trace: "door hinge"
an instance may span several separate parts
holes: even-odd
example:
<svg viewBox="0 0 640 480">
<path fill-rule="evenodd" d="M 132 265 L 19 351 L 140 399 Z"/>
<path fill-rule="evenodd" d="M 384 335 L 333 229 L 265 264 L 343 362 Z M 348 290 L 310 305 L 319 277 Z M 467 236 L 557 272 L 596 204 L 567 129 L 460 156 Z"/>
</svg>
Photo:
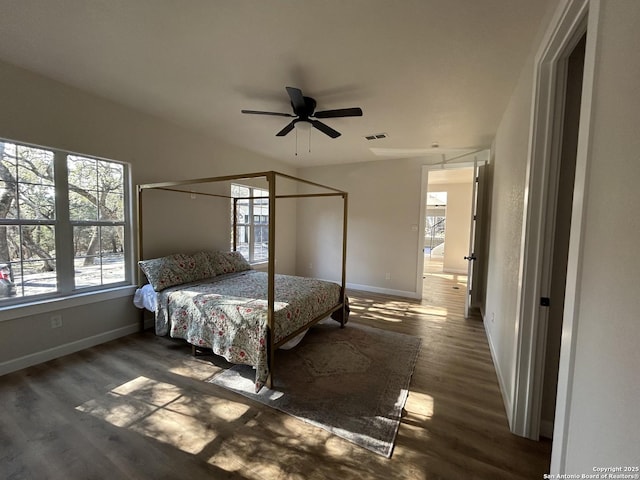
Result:
<svg viewBox="0 0 640 480">
<path fill-rule="evenodd" d="M 540 300 L 540 305 L 546 307 L 550 306 L 550 298 L 548 297 L 541 297 Z"/>
</svg>

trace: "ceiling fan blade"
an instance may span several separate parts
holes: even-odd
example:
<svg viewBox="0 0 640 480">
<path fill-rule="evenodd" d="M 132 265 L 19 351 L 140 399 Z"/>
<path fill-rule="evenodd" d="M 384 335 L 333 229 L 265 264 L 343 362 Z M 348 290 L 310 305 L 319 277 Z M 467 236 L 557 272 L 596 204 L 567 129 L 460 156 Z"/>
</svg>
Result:
<svg viewBox="0 0 640 480">
<path fill-rule="evenodd" d="M 265 111 L 245 110 L 241 110 L 241 113 L 248 114 L 266 115 L 279 116 L 290 117 L 294 117 L 296 116 L 288 113 L 270 112 Z"/>
<path fill-rule="evenodd" d="M 332 138 L 336 138 L 340 136 L 342 134 L 325 124 L 317 120 L 310 120 L 313 126 L 319 130 Z"/>
<path fill-rule="evenodd" d="M 363 114 L 361 108 L 355 107 L 353 108 L 349 108 L 330 110 L 315 112 L 313 116 L 317 118 L 326 118 L 349 117 L 362 116 Z"/>
<path fill-rule="evenodd" d="M 275 135 L 277 136 L 284 136 L 286 135 L 293 130 L 295 124 L 295 120 L 293 121 L 292 121 L 280 131 Z"/>
<path fill-rule="evenodd" d="M 289 96 L 295 113 L 298 115 L 305 110 L 306 106 L 305 100 L 301 90 L 297 88 L 291 87 L 286 87 L 286 90 Z"/>
</svg>

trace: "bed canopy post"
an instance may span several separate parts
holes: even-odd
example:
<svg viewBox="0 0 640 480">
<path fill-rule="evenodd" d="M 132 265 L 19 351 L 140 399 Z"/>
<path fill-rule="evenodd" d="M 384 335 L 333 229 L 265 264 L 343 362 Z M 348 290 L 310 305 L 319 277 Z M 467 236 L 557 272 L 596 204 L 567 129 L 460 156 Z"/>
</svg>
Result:
<svg viewBox="0 0 640 480">
<path fill-rule="evenodd" d="M 271 171 L 266 176 L 269 188 L 269 208 L 268 215 L 269 219 L 268 240 L 268 290 L 267 294 L 268 304 L 268 313 L 267 318 L 269 341 L 269 345 L 272 347 L 268 353 L 269 357 L 269 375 L 267 381 L 267 387 L 271 389 L 274 375 L 273 370 L 275 362 L 275 348 L 273 348 L 275 342 L 274 321 L 275 299 L 275 239 L 276 227 L 275 229 L 276 215 L 275 201 L 276 195 L 276 177 L 275 172 Z"/>
<path fill-rule="evenodd" d="M 136 208 L 138 228 L 137 231 L 137 259 L 143 259 L 143 236 L 142 195 L 143 189 L 139 184 L 137 187 L 137 201 Z M 145 312 L 142 308 L 140 311 L 139 326 L 139 331 L 142 332 L 145 330 Z M 140 269 L 136 267 L 136 283 L 139 288 L 143 283 L 142 273 Z"/>
<path fill-rule="evenodd" d="M 237 243 L 238 227 L 238 223 L 237 206 L 238 198 L 233 197 L 235 198 L 232 199 L 233 203 L 233 228 L 232 232 L 233 246 L 233 251 L 237 251 Z"/>
<path fill-rule="evenodd" d="M 142 195 L 143 189 L 139 184 L 137 187 L 137 220 L 138 224 L 137 237 L 137 258 L 140 259 L 144 258 L 143 255 L 143 224 L 142 211 L 143 213 L 142 204 Z M 140 286 L 142 283 L 141 273 L 140 269 L 136 269 L 136 276 L 137 284 Z"/>
<path fill-rule="evenodd" d="M 341 321 L 341 327 L 344 327 L 347 318 L 346 281 L 346 269 L 347 247 L 347 238 L 348 216 L 348 193 L 344 192 L 342 195 L 343 199 L 343 231 L 342 254 L 342 266 L 341 289 L 341 293 L 342 311 L 343 313 Z"/>
</svg>

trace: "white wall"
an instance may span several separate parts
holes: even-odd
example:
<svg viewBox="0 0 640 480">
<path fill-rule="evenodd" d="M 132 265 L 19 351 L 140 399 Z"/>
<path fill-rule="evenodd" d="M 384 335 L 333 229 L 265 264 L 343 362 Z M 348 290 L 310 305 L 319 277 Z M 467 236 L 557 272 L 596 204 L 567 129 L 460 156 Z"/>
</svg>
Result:
<svg viewBox="0 0 640 480">
<path fill-rule="evenodd" d="M 219 140 L 126 108 L 4 63 L 0 63 L 0 137 L 128 162 L 132 165 L 133 184 L 270 170 L 296 174 L 291 167 L 229 145 Z M 51 302 L 28 308 L 0 309 L 0 374 L 134 331 L 138 328 L 139 313 L 131 304 L 132 290 L 126 289 L 94 303 L 98 297 L 82 298 L 64 302 Z M 188 195 L 179 195 L 171 200 L 145 200 L 145 225 L 152 227 L 145 234 L 145 251 L 148 257 L 178 251 L 229 247 L 229 211 L 226 203 L 213 207 L 201 197 L 191 201 Z M 289 274 L 295 271 L 295 203 L 281 206 L 278 226 L 279 248 L 277 254 L 279 270 Z M 50 312 L 55 310 L 63 315 L 63 327 L 53 331 L 49 325 Z"/>
<path fill-rule="evenodd" d="M 407 296 L 416 296 L 417 264 L 418 251 L 422 251 L 423 236 L 418 230 L 421 199 L 422 166 L 419 160 L 394 160 L 309 168 L 299 170 L 299 176 L 346 191 L 349 195 L 347 274 L 347 282 L 351 287 Z M 337 210 L 325 211 L 325 200 L 307 201 L 298 204 L 298 233 L 297 265 L 301 275 L 313 275 L 321 278 L 338 279 L 339 259 L 338 244 L 341 227 L 337 225 Z M 310 228 L 310 222 L 321 217 L 326 224 L 324 228 Z"/>
<path fill-rule="evenodd" d="M 636 51 L 640 41 L 640 3 L 636 0 L 610 0 L 601 2 L 595 70 L 590 149 L 588 158 L 586 206 L 584 220 L 582 267 L 576 287 L 578 292 L 576 300 L 578 311 L 573 379 L 570 386 L 569 415 L 566 437 L 566 472 L 591 473 L 594 466 L 638 466 L 640 459 L 640 414 L 638 408 L 640 393 L 640 334 L 638 282 L 640 259 L 637 253 L 637 240 L 640 235 L 640 217 L 637 211 L 640 201 L 640 94 L 638 90 L 640 75 L 640 57 Z"/>
<path fill-rule="evenodd" d="M 491 173 L 492 183 L 490 226 L 487 233 L 490 239 L 487 263 L 486 298 L 483 309 L 487 334 L 508 414 L 510 414 L 513 401 L 515 366 L 515 339 L 518 314 L 516 301 L 517 297 L 525 186 L 525 174 L 528 151 L 529 126 L 533 83 L 533 56 L 527 62 L 500 124 L 493 147 L 493 157 Z"/>
<path fill-rule="evenodd" d="M 420 212 L 422 189 L 422 171 L 425 161 L 418 159 L 395 159 L 382 161 L 300 169 L 299 176 L 346 191 L 349 195 L 347 271 L 347 284 L 352 288 L 418 298 L 422 295 L 417 286 L 418 273 L 425 235 L 420 230 Z M 297 226 L 298 230 L 297 263 L 299 274 L 338 280 L 340 271 L 341 245 L 340 241 L 342 204 L 337 200 L 330 206 L 325 199 L 299 202 Z M 472 184 L 439 184 L 433 187 L 434 191 L 449 191 L 447 203 L 447 244 L 445 250 L 445 261 L 449 270 L 466 273 L 467 264 L 463 257 L 468 254 Z"/>
</svg>

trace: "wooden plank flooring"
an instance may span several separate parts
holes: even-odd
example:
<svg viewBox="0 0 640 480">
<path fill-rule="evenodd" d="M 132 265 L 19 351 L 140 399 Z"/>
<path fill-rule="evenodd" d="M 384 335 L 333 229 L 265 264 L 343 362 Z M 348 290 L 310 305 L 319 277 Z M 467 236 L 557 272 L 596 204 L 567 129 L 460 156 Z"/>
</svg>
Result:
<svg viewBox="0 0 640 480">
<path fill-rule="evenodd" d="M 551 443 L 528 441 L 510 434 L 481 319 L 463 319 L 465 278 L 441 274 L 436 266 L 425 277 L 425 297 L 422 302 L 362 292 L 350 292 L 352 311 L 351 321 L 423 337 L 423 342 L 393 456 L 388 460 L 309 425 L 207 383 L 206 379 L 228 364 L 212 357 L 194 358 L 185 344 L 158 337 L 146 331 L 0 378 L 0 478 L 7 479 L 333 479 L 539 479 L 548 469 Z"/>
</svg>

